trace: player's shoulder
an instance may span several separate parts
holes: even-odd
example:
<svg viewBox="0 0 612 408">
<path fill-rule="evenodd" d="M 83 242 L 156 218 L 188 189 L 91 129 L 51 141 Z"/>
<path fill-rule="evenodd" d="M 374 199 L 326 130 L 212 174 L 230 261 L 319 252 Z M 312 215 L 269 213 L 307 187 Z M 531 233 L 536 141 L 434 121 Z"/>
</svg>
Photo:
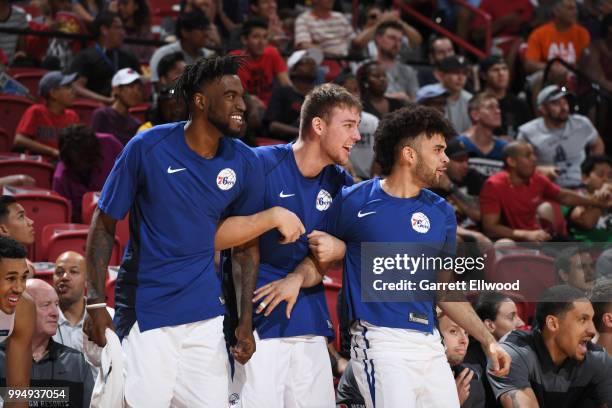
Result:
<svg viewBox="0 0 612 408">
<path fill-rule="evenodd" d="M 446 200 L 437 194 L 430 190 L 426 189 L 422 189 L 422 193 L 420 199 L 427 205 L 435 208 L 445 213 L 451 212 L 454 213 L 454 210 Z"/>
<path fill-rule="evenodd" d="M 171 123 L 157 125 L 138 133 L 133 137 L 130 140 L 126 145 L 126 149 L 143 149 L 147 150 L 157 145 L 175 131 L 182 130 L 185 122 L 177 122 Z"/>
<path fill-rule="evenodd" d="M 534 331 L 514 330 L 506 335 L 501 341 L 501 345 L 512 355 L 513 354 L 519 356 L 528 361 L 533 359 L 537 360 L 536 346 L 537 336 Z"/>
<path fill-rule="evenodd" d="M 264 167 L 266 174 L 270 173 L 282 163 L 289 158 L 292 152 L 292 148 L 291 144 L 279 144 L 277 145 L 261 146 L 253 149 L 258 159 L 260 160 Z"/>
<path fill-rule="evenodd" d="M 342 188 L 340 196 L 343 201 L 352 201 L 361 202 L 362 199 L 373 194 L 376 187 L 376 183 L 377 179 L 376 178 L 367 180 L 349 186 L 345 186 Z"/>
</svg>

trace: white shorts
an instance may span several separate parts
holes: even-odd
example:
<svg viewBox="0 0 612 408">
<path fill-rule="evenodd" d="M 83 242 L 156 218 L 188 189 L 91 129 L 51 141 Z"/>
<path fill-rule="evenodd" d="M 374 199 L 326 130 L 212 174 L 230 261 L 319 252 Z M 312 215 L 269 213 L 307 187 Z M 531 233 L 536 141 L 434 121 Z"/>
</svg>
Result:
<svg viewBox="0 0 612 408">
<path fill-rule="evenodd" d="M 166 407 L 213 408 L 227 407 L 227 397 L 229 373 L 228 359 L 223 332 L 223 315 L 208 320 L 175 326 L 156 329 L 140 332 L 137 322 L 132 328 L 128 336 L 123 341 L 125 385 L 125 405 L 129 407 L 142 408 Z"/>
<path fill-rule="evenodd" d="M 433 334 L 429 334 L 407 329 L 399 329 L 374 326 L 366 322 L 356 321 L 352 327 L 351 364 L 361 393 L 368 408 L 429 407 L 459 408 L 459 402 L 454 378 L 446 357 L 439 333 L 436 329 Z"/>
<path fill-rule="evenodd" d="M 236 371 L 230 389 L 230 408 L 334 408 L 335 404 L 332 370 L 325 336 L 304 336 L 284 338 L 262 339 L 255 332 L 256 344 L 256 351 L 250 361 L 243 366 L 236 362 Z"/>
</svg>

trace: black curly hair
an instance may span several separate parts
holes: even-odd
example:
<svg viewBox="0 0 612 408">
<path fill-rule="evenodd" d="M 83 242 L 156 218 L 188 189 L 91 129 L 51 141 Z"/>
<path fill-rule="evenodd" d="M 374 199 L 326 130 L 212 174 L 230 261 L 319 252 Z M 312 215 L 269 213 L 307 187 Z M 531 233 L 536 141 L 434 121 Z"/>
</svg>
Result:
<svg viewBox="0 0 612 408">
<path fill-rule="evenodd" d="M 412 105 L 400 109 L 390 113 L 382 119 L 374 135 L 375 141 L 374 152 L 375 150 L 375 161 L 380 165 L 382 175 L 389 175 L 396 161 L 398 151 L 403 147 L 412 142 L 419 136 L 423 134 L 429 138 L 435 135 L 442 135 L 446 140 L 456 136 L 456 132 L 450 123 L 436 110 L 432 108 L 423 106 Z"/>
<path fill-rule="evenodd" d="M 16 241 L 8 237 L 0 236 L 0 260 L 5 258 L 10 259 L 19 259 L 26 258 L 27 254 L 25 247 Z"/>
</svg>

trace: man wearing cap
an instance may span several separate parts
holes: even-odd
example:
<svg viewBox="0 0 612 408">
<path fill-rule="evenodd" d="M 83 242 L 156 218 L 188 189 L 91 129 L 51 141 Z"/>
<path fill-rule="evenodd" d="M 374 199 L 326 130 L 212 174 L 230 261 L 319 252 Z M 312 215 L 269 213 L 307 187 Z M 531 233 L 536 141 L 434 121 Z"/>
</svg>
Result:
<svg viewBox="0 0 612 408">
<path fill-rule="evenodd" d="M 423 86 L 417 91 L 416 98 L 416 103 L 433 108 L 444 114 L 447 105 L 447 101 L 449 93 L 441 84 L 437 83 Z"/>
<path fill-rule="evenodd" d="M 51 71 L 44 75 L 39 83 L 39 94 L 44 98 L 46 102 L 31 105 L 24 113 L 18 125 L 14 142 L 15 147 L 25 149 L 30 152 L 55 158 L 59 157 L 57 133 L 63 128 L 72 124 L 80 123 L 79 115 L 73 110 L 67 109 L 72 105 L 75 95 L 73 84 L 77 78 L 77 74 L 64 75 L 59 71 Z"/>
<path fill-rule="evenodd" d="M 502 57 L 497 55 L 491 55 L 481 60 L 479 64 L 480 75 L 481 79 L 484 83 L 484 91 L 495 96 L 498 100 L 502 121 L 501 126 L 495 129 L 494 133 L 499 136 L 506 136 L 511 139 L 515 139 L 519 126 L 532 119 L 531 110 L 526 103 L 509 90 L 510 81 L 510 77 L 508 65 Z"/>
<path fill-rule="evenodd" d="M 93 23 L 92 33 L 96 39 L 94 45 L 80 52 L 73 61 L 68 72 L 77 72 L 79 77 L 75 83 L 75 89 L 78 96 L 102 102 L 110 105 L 113 101 L 111 94 L 111 79 L 118 70 L 128 67 L 138 71 L 141 66 L 134 55 L 121 49 L 124 41 L 125 33 L 122 21 L 117 14 L 102 10 L 96 17 Z"/>
<path fill-rule="evenodd" d="M 590 154 L 603 154 L 605 149 L 604 143 L 587 117 L 570 113 L 566 90 L 556 85 L 548 85 L 537 95 L 537 106 L 542 116 L 531 121 L 520 127 L 517 139 L 526 141 L 533 146 L 537 155 L 539 170 L 557 182 L 561 186 L 567 188 L 575 188 L 581 185 L 581 171 L 580 166 L 586 157 L 585 148 L 588 148 Z"/>
<path fill-rule="evenodd" d="M 207 32 L 210 26 L 210 22 L 204 13 L 198 9 L 190 12 L 180 14 L 176 22 L 175 32 L 178 40 L 174 42 L 158 48 L 153 54 L 149 63 L 151 74 L 151 81 L 156 83 L 159 79 L 158 72 L 158 65 L 160 61 L 164 56 L 177 52 L 181 52 L 187 65 L 192 64 L 200 58 L 210 56 L 214 52 L 204 47 L 208 40 L 208 36 Z"/>
<path fill-rule="evenodd" d="M 142 101 L 142 86 L 140 74 L 131 68 L 124 68 L 116 73 L 112 79 L 112 94 L 114 98 L 113 104 L 109 107 L 102 107 L 95 110 L 92 116 L 92 127 L 95 132 L 113 134 L 124 146 L 136 132 L 142 122 L 129 113 L 129 109 Z"/>
<path fill-rule="evenodd" d="M 471 121 L 468 112 L 468 103 L 472 96 L 472 94 L 464 90 L 467 79 L 468 66 L 463 56 L 452 56 L 444 59 L 437 66 L 434 74 L 438 80 L 449 93 L 446 107 L 445 116 L 451 123 L 458 133 L 463 132 L 471 126 Z"/>
</svg>

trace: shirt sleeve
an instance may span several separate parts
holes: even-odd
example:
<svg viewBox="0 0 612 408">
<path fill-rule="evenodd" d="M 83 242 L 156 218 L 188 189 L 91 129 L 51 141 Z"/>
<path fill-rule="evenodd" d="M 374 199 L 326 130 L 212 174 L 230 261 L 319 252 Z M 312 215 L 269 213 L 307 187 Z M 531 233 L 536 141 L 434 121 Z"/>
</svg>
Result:
<svg viewBox="0 0 612 408">
<path fill-rule="evenodd" d="M 142 138 L 138 137 L 133 137 L 123 150 L 121 154 L 117 159 L 106 181 L 102 190 L 98 205 L 103 212 L 116 220 L 120 220 L 124 218 L 130 209 L 135 199 L 139 184 L 139 175 L 141 164 L 141 158 Z"/>
<path fill-rule="evenodd" d="M 265 178 L 262 164 L 255 154 L 251 149 L 247 148 L 248 150 L 245 160 L 243 183 L 239 196 L 233 202 L 225 215 L 230 216 L 235 216 L 250 215 L 259 212 L 263 210 L 265 189 L 260 186 L 265 186 Z"/>
<path fill-rule="evenodd" d="M 312 39 L 310 34 L 308 30 L 307 20 L 307 15 L 308 14 L 304 13 L 297 18 L 295 24 L 295 46 L 301 43 L 305 43 L 307 42 L 312 43 Z"/>
<path fill-rule="evenodd" d="M 512 347 L 506 344 L 502 343 L 502 347 L 508 352 L 512 360 L 509 374 L 504 377 L 499 377 L 491 374 L 489 370 L 491 367 L 491 361 L 488 361 L 486 373 L 492 390 L 498 402 L 501 396 L 509 391 L 523 389 L 532 387 L 529 381 L 529 368 L 525 358 Z"/>
<path fill-rule="evenodd" d="M 287 71 L 287 67 L 285 62 L 279 53 L 276 47 L 272 47 L 271 56 L 275 74 L 276 75 L 283 73 Z"/>
<path fill-rule="evenodd" d="M 456 242 L 457 222 L 455 212 L 452 206 L 445 201 L 446 218 L 445 223 L 446 227 L 445 236 L 445 242 L 442 248 L 442 252 L 443 256 L 454 256 L 456 253 Z"/>
<path fill-rule="evenodd" d="M 489 179 L 484 185 L 480 193 L 480 202 L 481 212 L 484 214 L 497 214 L 501 213 L 501 204 L 495 191 L 495 188 L 493 184 Z"/>
<path fill-rule="evenodd" d="M 536 29 L 528 38 L 527 44 L 527 48 L 525 54 L 525 59 L 538 62 L 544 62 L 543 53 L 541 49 L 542 45 L 541 43 L 542 29 Z"/>
<path fill-rule="evenodd" d="M 33 105 L 26 110 L 23 115 L 16 129 L 16 133 L 24 135 L 31 138 L 35 138 L 37 131 L 37 126 L 41 124 L 39 122 L 37 119 L 37 106 Z"/>
<path fill-rule="evenodd" d="M 543 191 L 543 196 L 546 198 L 552 199 L 556 199 L 558 196 L 560 192 L 560 187 L 556 184 L 551 181 L 546 177 L 539 175 L 538 175 L 544 188 Z"/>
<path fill-rule="evenodd" d="M 603 363 L 601 369 L 595 370 L 594 377 L 592 381 L 595 389 L 595 395 L 592 395 L 599 404 L 607 404 L 608 407 L 612 402 L 612 357 L 606 352 L 601 352 L 601 358 Z"/>
</svg>

